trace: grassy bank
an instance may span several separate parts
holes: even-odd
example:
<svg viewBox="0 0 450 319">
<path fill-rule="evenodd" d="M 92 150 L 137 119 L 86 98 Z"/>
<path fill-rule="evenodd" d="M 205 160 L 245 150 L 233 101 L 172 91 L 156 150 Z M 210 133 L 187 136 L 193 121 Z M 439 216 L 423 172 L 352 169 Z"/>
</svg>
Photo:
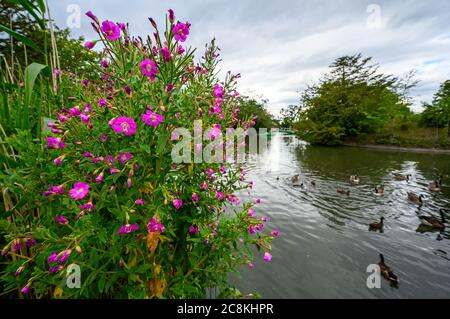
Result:
<svg viewBox="0 0 450 319">
<path fill-rule="evenodd" d="M 450 139 L 448 136 L 448 132 L 447 128 L 426 128 L 418 126 L 415 122 L 408 122 L 410 123 L 400 125 L 394 124 L 388 124 L 382 132 L 367 134 L 362 134 L 354 138 L 349 138 L 344 142 L 349 143 L 379 145 L 385 145 L 410 148 L 421 148 L 450 149 Z"/>
</svg>

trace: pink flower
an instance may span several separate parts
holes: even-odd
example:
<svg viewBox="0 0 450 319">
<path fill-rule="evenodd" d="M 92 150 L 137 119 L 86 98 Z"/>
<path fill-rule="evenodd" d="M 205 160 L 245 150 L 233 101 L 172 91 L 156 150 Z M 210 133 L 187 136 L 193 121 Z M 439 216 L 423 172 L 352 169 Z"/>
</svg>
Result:
<svg viewBox="0 0 450 319">
<path fill-rule="evenodd" d="M 28 286 L 26 286 L 21 289 L 22 294 L 28 294 L 30 290 L 30 287 Z"/>
<path fill-rule="evenodd" d="M 253 269 L 255 267 L 253 263 L 249 262 L 248 264 L 248 268 Z"/>
<path fill-rule="evenodd" d="M 255 227 L 252 225 L 250 225 L 248 229 L 249 233 L 251 234 L 255 234 Z"/>
<path fill-rule="evenodd" d="M 217 137 L 221 136 L 221 125 L 219 124 L 217 124 L 209 130 L 208 136 L 210 137 L 211 141 L 214 141 Z"/>
<path fill-rule="evenodd" d="M 140 206 L 144 205 L 144 200 L 142 199 L 137 199 L 135 202 L 135 204 Z"/>
<path fill-rule="evenodd" d="M 264 226 L 263 224 L 258 224 L 255 228 L 257 229 L 255 230 L 262 231 Z"/>
<path fill-rule="evenodd" d="M 64 251 L 59 259 L 60 264 L 61 263 L 65 263 L 69 257 L 72 251 L 71 249 L 68 249 Z"/>
<path fill-rule="evenodd" d="M 58 261 L 58 255 L 56 253 L 52 253 L 52 254 L 48 256 L 47 260 L 48 264 L 50 264 Z"/>
<path fill-rule="evenodd" d="M 164 116 L 151 112 L 153 111 L 148 110 L 146 113 L 142 114 L 142 121 L 144 121 L 147 125 L 155 127 L 159 125 L 162 122 L 164 122 Z"/>
<path fill-rule="evenodd" d="M 58 266 L 53 266 L 49 268 L 49 272 L 52 273 L 56 273 L 62 270 L 63 266 L 61 265 L 56 265 Z"/>
<path fill-rule="evenodd" d="M 175 18 L 174 13 L 175 12 L 171 9 L 167 10 L 169 11 L 169 22 L 172 23 L 173 23 Z"/>
<path fill-rule="evenodd" d="M 167 46 L 163 47 L 165 48 L 160 48 L 159 50 L 161 53 L 164 60 L 165 61 L 167 62 L 170 61 L 171 53 Z"/>
<path fill-rule="evenodd" d="M 103 172 L 99 174 L 95 179 L 95 180 L 97 183 L 101 183 L 103 180 Z"/>
<path fill-rule="evenodd" d="M 61 224 L 68 224 L 69 222 L 69 220 L 63 216 L 59 216 L 55 218 L 56 222 L 57 222 Z"/>
<path fill-rule="evenodd" d="M 109 104 L 106 100 L 102 99 L 101 98 L 98 102 L 98 106 L 99 108 L 103 108 L 105 106 L 109 106 Z"/>
<path fill-rule="evenodd" d="M 115 40 L 119 38 L 120 36 L 120 29 L 118 25 L 115 23 L 107 20 L 102 22 L 101 31 L 104 33 L 106 38 L 111 41 L 111 40 Z"/>
<path fill-rule="evenodd" d="M 180 55 L 184 53 L 185 51 L 185 49 L 180 45 L 179 44 L 178 51 L 179 56 Z"/>
<path fill-rule="evenodd" d="M 152 82 L 155 78 L 158 72 L 157 65 L 153 61 L 148 58 L 146 58 L 146 59 L 142 61 L 140 65 L 142 74 L 148 76 Z"/>
<path fill-rule="evenodd" d="M 253 217 L 255 212 L 254 209 L 255 208 L 249 208 L 248 211 L 249 217 Z"/>
<path fill-rule="evenodd" d="M 223 199 L 225 195 L 224 196 L 224 192 L 217 192 L 216 197 L 217 200 L 221 200 Z"/>
<path fill-rule="evenodd" d="M 213 93 L 214 97 L 219 98 L 223 98 L 223 91 L 222 87 L 218 84 L 214 86 Z"/>
<path fill-rule="evenodd" d="M 163 233 L 165 233 L 165 227 L 159 222 L 155 218 L 151 218 L 149 221 L 148 225 L 147 225 L 149 232 L 156 232 L 160 231 Z"/>
<path fill-rule="evenodd" d="M 270 253 L 266 252 L 265 251 L 264 258 L 263 256 L 264 261 L 268 262 L 272 260 L 272 255 Z"/>
<path fill-rule="evenodd" d="M 199 234 L 200 231 L 198 227 L 196 227 L 193 225 L 192 224 L 189 228 L 189 233 L 191 234 L 195 234 L 193 233 L 198 234 Z"/>
<path fill-rule="evenodd" d="M 174 84 L 170 83 L 169 83 L 166 89 L 166 93 L 168 93 L 172 91 L 174 87 Z"/>
<path fill-rule="evenodd" d="M 59 195 L 64 194 L 65 191 L 64 190 L 61 186 L 50 186 L 47 191 L 43 193 L 44 196 Z"/>
<path fill-rule="evenodd" d="M 279 231 L 277 230 L 275 230 L 271 232 L 272 236 L 276 236 L 275 237 L 279 235 Z"/>
<path fill-rule="evenodd" d="M 84 43 L 84 47 L 88 49 L 90 49 L 94 48 L 95 44 L 96 46 L 96 41 L 87 41 Z"/>
<path fill-rule="evenodd" d="M 103 135 L 98 138 L 102 141 L 104 141 L 108 140 L 109 137 L 107 135 Z"/>
<path fill-rule="evenodd" d="M 214 170 L 210 168 L 205 171 L 205 172 L 208 176 L 212 176 L 214 174 Z"/>
<path fill-rule="evenodd" d="M 189 35 L 189 31 L 190 25 L 187 21 L 187 23 L 184 23 L 178 22 L 173 28 L 174 37 L 176 41 L 178 41 L 182 42 L 186 41 L 187 35 Z"/>
<path fill-rule="evenodd" d="M 268 222 L 269 220 L 269 218 L 265 216 L 263 218 L 262 216 L 260 220 L 263 222 Z"/>
<path fill-rule="evenodd" d="M 91 11 L 87 11 L 89 12 L 86 12 L 86 16 L 87 16 L 93 20 L 94 22 L 99 23 L 98 19 Z"/>
<path fill-rule="evenodd" d="M 62 142 L 60 138 L 52 137 L 48 137 L 46 138 L 47 142 L 47 149 L 62 149 L 65 147 L 65 143 Z"/>
<path fill-rule="evenodd" d="M 134 135 L 136 132 L 136 124 L 132 118 L 123 117 L 119 117 L 117 118 L 113 118 L 109 123 L 110 127 L 117 133 L 126 135 L 127 136 Z"/>
<path fill-rule="evenodd" d="M 64 156 L 59 156 L 61 157 L 58 157 L 53 160 L 54 164 L 59 165 L 64 161 Z"/>
<path fill-rule="evenodd" d="M 133 158 L 133 155 L 130 153 L 122 153 L 117 156 L 117 160 L 122 164 L 126 164 L 125 163 Z"/>
<path fill-rule="evenodd" d="M 180 199 L 174 199 L 173 202 L 173 204 L 176 209 L 180 209 L 182 207 L 183 203 L 184 202 Z"/>
<path fill-rule="evenodd" d="M 256 204 L 260 204 L 261 202 L 261 200 L 259 198 L 255 200 L 255 202 Z"/>
<path fill-rule="evenodd" d="M 193 203 L 197 203 L 199 199 L 198 195 L 195 193 L 192 194 L 192 200 L 195 202 Z"/>
<path fill-rule="evenodd" d="M 81 199 L 85 197 L 89 191 L 90 186 L 87 184 L 82 182 L 78 182 L 76 183 L 75 183 L 73 188 L 69 191 L 70 197 L 74 198 L 75 199 Z"/>
<path fill-rule="evenodd" d="M 126 224 L 117 231 L 117 234 L 121 234 L 126 235 L 132 232 L 138 231 L 139 227 L 137 224 L 129 225 L 131 224 Z"/>
<path fill-rule="evenodd" d="M 111 169 L 110 170 L 110 174 L 112 174 L 112 175 L 120 173 L 120 170 L 118 169 L 113 168 Z"/>
<path fill-rule="evenodd" d="M 96 207 L 91 203 L 93 202 L 89 202 L 85 204 L 79 206 L 79 208 L 83 210 L 87 210 L 91 211 L 96 210 Z"/>
</svg>

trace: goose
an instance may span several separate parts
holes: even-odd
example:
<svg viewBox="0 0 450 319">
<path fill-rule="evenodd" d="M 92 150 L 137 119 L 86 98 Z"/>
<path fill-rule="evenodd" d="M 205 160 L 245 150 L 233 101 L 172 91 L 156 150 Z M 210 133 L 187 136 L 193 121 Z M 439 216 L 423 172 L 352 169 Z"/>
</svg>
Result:
<svg viewBox="0 0 450 319">
<path fill-rule="evenodd" d="M 349 190 L 345 190 L 341 188 L 337 188 L 337 192 L 341 194 L 343 194 L 348 196 L 350 195 L 350 191 Z"/>
<path fill-rule="evenodd" d="M 314 188 L 316 185 L 315 181 L 311 181 L 311 184 Z"/>
<path fill-rule="evenodd" d="M 383 277 L 390 282 L 392 286 L 396 287 L 397 286 L 399 282 L 398 278 L 393 272 L 385 263 L 383 254 L 379 253 L 380 261 L 378 264 L 380 268 L 380 271 Z"/>
<path fill-rule="evenodd" d="M 441 218 L 441 219 L 438 218 L 434 216 L 420 216 L 419 219 L 422 224 L 426 226 L 432 227 L 437 229 L 444 230 L 445 228 L 445 222 L 444 209 L 440 209 L 439 211 Z"/>
<path fill-rule="evenodd" d="M 429 184 L 428 189 L 431 191 L 439 191 L 441 190 L 442 182 L 442 177 L 438 178 L 440 179 L 435 180 Z"/>
<path fill-rule="evenodd" d="M 301 175 L 297 174 L 295 175 L 291 178 L 291 182 L 294 184 L 298 183 L 299 182 L 299 178 L 300 176 Z"/>
<path fill-rule="evenodd" d="M 378 230 L 382 230 L 384 225 L 384 217 L 381 217 L 380 222 L 378 223 L 376 222 L 369 224 L 369 230 L 374 231 Z"/>
<path fill-rule="evenodd" d="M 360 183 L 360 180 L 358 175 L 351 175 L 349 180 L 350 184 L 356 185 Z"/>
<path fill-rule="evenodd" d="M 384 195 L 384 187 L 380 185 L 379 185 L 375 187 L 374 190 L 373 194 L 376 196 L 380 196 L 380 197 Z"/>
<path fill-rule="evenodd" d="M 394 174 L 394 178 L 397 180 L 402 181 L 404 180 L 409 181 L 409 180 L 411 176 L 411 174 L 404 175 L 397 173 L 392 173 Z"/>
<path fill-rule="evenodd" d="M 423 204 L 423 199 L 422 201 L 423 195 L 419 195 L 419 196 L 411 192 L 408 192 L 408 200 L 413 203 L 421 205 Z"/>
</svg>

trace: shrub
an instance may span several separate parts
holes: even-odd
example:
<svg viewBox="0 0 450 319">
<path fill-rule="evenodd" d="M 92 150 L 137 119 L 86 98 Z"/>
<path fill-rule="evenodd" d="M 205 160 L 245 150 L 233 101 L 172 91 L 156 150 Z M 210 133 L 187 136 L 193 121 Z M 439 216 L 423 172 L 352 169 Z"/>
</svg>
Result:
<svg viewBox="0 0 450 319">
<path fill-rule="evenodd" d="M 266 217 L 256 217 L 254 203 L 240 203 L 236 192 L 252 188 L 252 182 L 247 180 L 245 170 L 235 162 L 174 164 L 171 157 L 172 146 L 179 141 L 173 129 L 181 127 L 194 131 L 194 119 L 201 119 L 205 128 L 218 129 L 241 126 L 236 88 L 236 76 L 229 74 L 222 83 L 216 77 L 218 49 L 212 41 L 199 63 L 194 62 L 194 49 L 183 47 L 190 30 L 190 23 L 175 22 L 172 9 L 166 19 L 167 30 L 161 34 L 154 20 L 150 19 L 155 31 L 153 38 L 148 37 L 146 41 L 130 36 L 126 25 L 107 21 L 100 22 L 92 13 L 87 12 L 100 38 L 86 46 L 92 48 L 98 41 L 103 45 L 100 76 L 96 82 L 73 78 L 74 84 L 71 96 L 66 98 L 56 121 L 48 124 L 51 131 L 46 138 L 46 147 L 54 162 L 45 173 L 47 185 L 41 185 L 43 203 L 38 216 L 17 217 L 14 224 L 2 222 L 7 242 L 1 253 L 7 260 L 7 268 L 1 277 L 6 290 L 33 297 L 148 298 L 156 297 L 181 298 L 204 298 L 208 288 L 218 288 L 224 292 L 234 291 L 228 285 L 227 274 L 252 261 L 251 245 L 264 250 L 264 260 L 270 261 L 270 243 L 279 232 L 262 233 Z M 70 264 L 77 264 L 81 270 L 81 289 L 66 287 L 66 273 Z M 192 153 L 200 151 L 205 141 L 191 146 Z M 206 139 L 213 139 L 212 135 L 205 134 Z M 250 124 L 251 118 L 241 120 Z"/>
</svg>

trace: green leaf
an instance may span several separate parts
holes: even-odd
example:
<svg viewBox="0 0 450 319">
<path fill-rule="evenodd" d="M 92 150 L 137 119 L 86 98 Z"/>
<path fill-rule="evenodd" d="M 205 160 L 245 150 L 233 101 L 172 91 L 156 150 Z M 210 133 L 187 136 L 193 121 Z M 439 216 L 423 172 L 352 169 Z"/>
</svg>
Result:
<svg viewBox="0 0 450 319">
<path fill-rule="evenodd" d="M 35 42 L 27 37 L 12 30 L 5 26 L 1 24 L 0 25 L 0 31 L 6 32 L 17 40 L 28 46 L 33 49 L 41 53 L 43 53 L 43 52 Z"/>
<path fill-rule="evenodd" d="M 26 67 L 25 72 L 25 101 L 23 113 L 23 124 L 22 129 L 29 129 L 29 120 L 28 116 L 30 103 L 35 81 L 40 72 L 48 66 L 41 64 L 37 63 L 33 63 Z"/>
</svg>

